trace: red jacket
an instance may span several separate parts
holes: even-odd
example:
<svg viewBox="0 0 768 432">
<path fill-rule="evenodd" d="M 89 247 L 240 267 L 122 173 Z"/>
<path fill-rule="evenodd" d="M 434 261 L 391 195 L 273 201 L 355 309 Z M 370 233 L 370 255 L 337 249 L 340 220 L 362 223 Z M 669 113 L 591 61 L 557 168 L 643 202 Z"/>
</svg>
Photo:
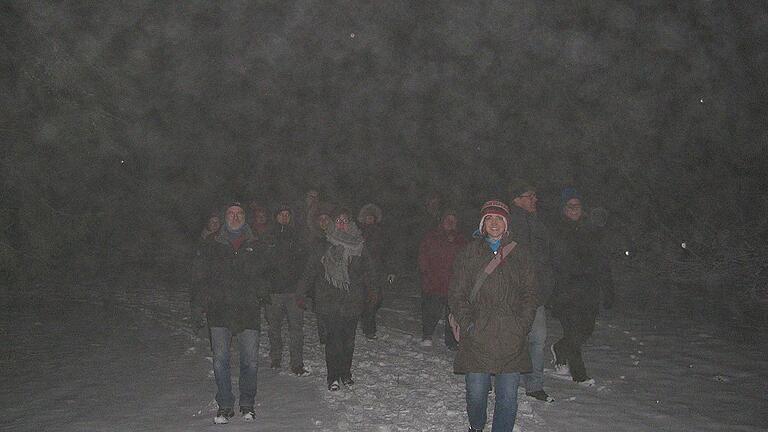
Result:
<svg viewBox="0 0 768 432">
<path fill-rule="evenodd" d="M 454 258 L 467 242 L 466 238 L 461 233 L 454 231 L 446 231 L 439 226 L 427 232 L 421 242 L 419 250 L 418 263 L 421 279 L 422 291 L 426 294 L 446 296 L 451 278 Z"/>
</svg>

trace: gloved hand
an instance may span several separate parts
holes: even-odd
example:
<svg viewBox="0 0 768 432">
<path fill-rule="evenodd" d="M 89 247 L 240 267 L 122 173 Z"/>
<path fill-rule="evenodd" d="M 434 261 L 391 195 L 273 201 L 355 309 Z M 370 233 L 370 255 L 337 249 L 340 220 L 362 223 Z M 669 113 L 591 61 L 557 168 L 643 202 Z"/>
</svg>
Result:
<svg viewBox="0 0 768 432">
<path fill-rule="evenodd" d="M 449 314 L 448 318 L 449 322 L 454 338 L 457 342 L 460 342 L 460 326 L 458 322 L 454 317 L 453 314 Z"/>
<path fill-rule="evenodd" d="M 295 303 L 300 309 L 305 310 L 306 310 L 306 297 L 302 295 L 296 295 L 295 299 Z"/>
</svg>

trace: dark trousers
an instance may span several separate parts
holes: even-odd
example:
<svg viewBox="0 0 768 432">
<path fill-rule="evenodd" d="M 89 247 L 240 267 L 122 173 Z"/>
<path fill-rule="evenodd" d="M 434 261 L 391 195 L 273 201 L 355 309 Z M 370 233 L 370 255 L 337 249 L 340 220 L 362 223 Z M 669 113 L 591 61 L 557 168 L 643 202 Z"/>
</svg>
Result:
<svg viewBox="0 0 768 432">
<path fill-rule="evenodd" d="M 321 318 L 325 325 L 326 334 L 325 355 L 327 371 L 327 381 L 329 385 L 334 381 L 340 381 L 346 378 L 351 378 L 351 368 L 355 342 L 355 334 L 359 317 L 357 316 L 349 317 L 334 315 L 322 315 Z"/>
<path fill-rule="evenodd" d="M 453 336 L 448 320 L 448 313 L 446 299 L 445 297 L 422 293 L 421 310 L 422 308 L 422 338 L 427 339 L 432 337 L 436 326 L 440 319 L 444 318 L 444 337 L 445 345 L 450 348 L 456 347 L 457 343 Z"/>
<path fill-rule="evenodd" d="M 363 311 L 360 318 L 360 322 L 363 333 L 367 336 L 372 336 L 377 333 L 376 316 L 377 311 L 381 304 L 381 302 L 371 303 L 366 301 Z"/>
<path fill-rule="evenodd" d="M 576 381 L 583 381 L 589 379 L 582 357 L 582 346 L 593 333 L 598 310 L 597 307 L 584 305 L 579 307 L 566 307 L 560 309 L 555 313 L 563 328 L 563 337 L 553 345 L 558 364 L 568 364 L 572 378 Z"/>
</svg>

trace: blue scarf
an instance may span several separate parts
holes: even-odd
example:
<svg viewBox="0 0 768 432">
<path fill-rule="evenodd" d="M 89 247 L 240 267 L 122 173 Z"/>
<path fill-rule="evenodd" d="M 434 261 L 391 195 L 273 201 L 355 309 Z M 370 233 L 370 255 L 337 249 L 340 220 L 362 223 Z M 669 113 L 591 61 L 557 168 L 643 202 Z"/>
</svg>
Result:
<svg viewBox="0 0 768 432">
<path fill-rule="evenodd" d="M 493 252 L 497 252 L 499 248 L 501 243 L 501 239 L 494 240 L 489 237 L 485 237 L 485 240 L 488 244 L 492 250 Z"/>
</svg>

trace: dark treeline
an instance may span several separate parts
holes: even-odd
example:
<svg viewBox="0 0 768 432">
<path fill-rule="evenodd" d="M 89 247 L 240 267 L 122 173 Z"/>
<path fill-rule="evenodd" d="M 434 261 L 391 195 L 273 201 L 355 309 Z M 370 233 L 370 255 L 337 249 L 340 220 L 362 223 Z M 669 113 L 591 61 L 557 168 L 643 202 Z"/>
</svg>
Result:
<svg viewBox="0 0 768 432">
<path fill-rule="evenodd" d="M 460 3 L 425 1 L 379 2 L 239 1 L 11 2 L 0 5 L 2 177 L 2 256 L 4 268 L 35 265 L 39 273 L 60 266 L 83 268 L 136 253 L 175 253 L 199 231 L 210 208 L 232 199 L 296 200 L 311 185 L 342 203 L 378 202 L 392 216 L 390 226 L 413 212 L 430 190 L 441 190 L 452 201 L 472 207 L 485 197 L 502 193 L 509 178 L 524 177 L 540 186 L 544 209 L 554 213 L 562 185 L 581 189 L 587 203 L 608 208 L 614 229 L 638 250 L 660 250 L 683 239 L 711 254 L 727 245 L 741 250 L 766 241 L 766 140 L 768 11 L 764 2 L 575 1 L 564 4 L 510 1 Z"/>
</svg>

